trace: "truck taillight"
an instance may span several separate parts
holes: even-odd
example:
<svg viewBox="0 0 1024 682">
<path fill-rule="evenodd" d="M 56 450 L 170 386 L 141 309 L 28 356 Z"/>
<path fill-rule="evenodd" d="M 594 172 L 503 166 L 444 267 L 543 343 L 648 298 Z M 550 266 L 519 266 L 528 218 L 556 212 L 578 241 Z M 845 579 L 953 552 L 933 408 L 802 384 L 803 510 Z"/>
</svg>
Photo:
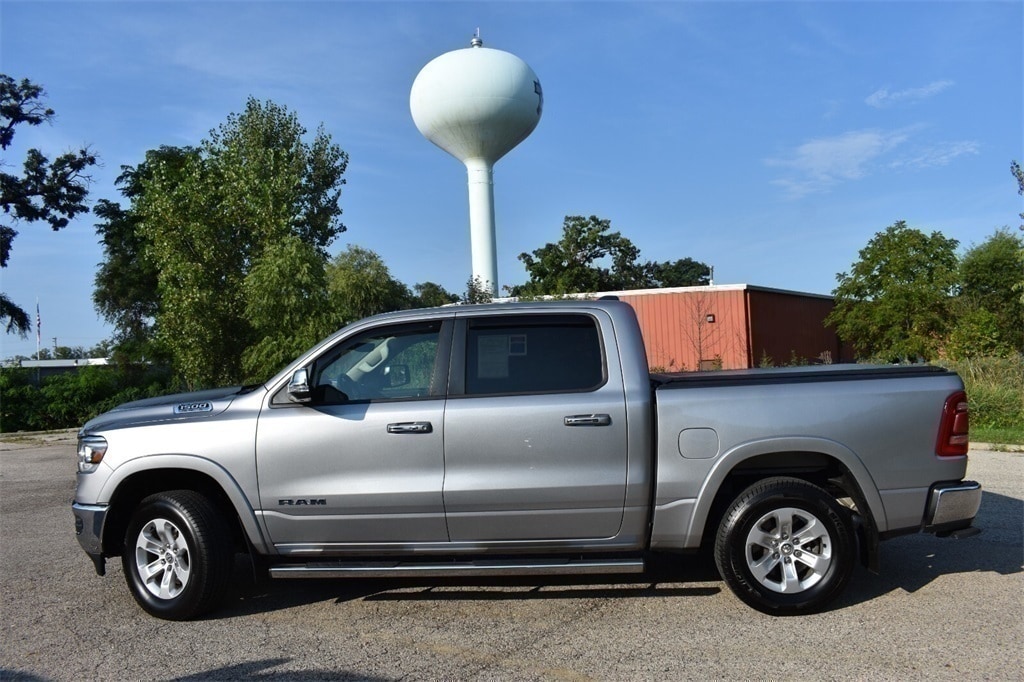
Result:
<svg viewBox="0 0 1024 682">
<path fill-rule="evenodd" d="M 946 400 L 940 425 L 936 453 L 939 457 L 956 457 L 966 455 L 968 451 L 969 439 L 969 415 L 967 395 L 962 390 L 949 396 Z"/>
</svg>

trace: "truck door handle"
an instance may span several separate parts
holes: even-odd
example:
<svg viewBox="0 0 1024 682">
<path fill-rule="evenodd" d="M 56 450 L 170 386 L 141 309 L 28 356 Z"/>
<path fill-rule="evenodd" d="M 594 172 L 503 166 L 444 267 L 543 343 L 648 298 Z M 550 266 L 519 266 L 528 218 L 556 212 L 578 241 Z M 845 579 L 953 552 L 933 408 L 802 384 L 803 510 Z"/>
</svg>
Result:
<svg viewBox="0 0 1024 682">
<path fill-rule="evenodd" d="M 587 415 L 578 415 L 566 416 L 563 423 L 567 426 L 606 426 L 611 424 L 611 417 L 607 414 L 591 414 Z"/>
<path fill-rule="evenodd" d="M 387 432 L 395 434 L 414 433 L 432 433 L 432 426 L 431 422 L 403 422 L 401 423 L 392 423 L 387 425 Z"/>
</svg>

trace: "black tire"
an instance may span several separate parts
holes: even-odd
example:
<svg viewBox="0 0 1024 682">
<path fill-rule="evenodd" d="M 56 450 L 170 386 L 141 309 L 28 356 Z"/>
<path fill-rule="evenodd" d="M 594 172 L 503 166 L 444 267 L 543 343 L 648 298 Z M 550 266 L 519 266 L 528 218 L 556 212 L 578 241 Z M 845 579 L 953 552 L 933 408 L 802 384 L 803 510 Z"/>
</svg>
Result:
<svg viewBox="0 0 1024 682">
<path fill-rule="evenodd" d="M 127 528 L 122 556 L 122 562 L 127 583 L 135 599 L 144 610 L 156 617 L 169 620 L 189 620 L 215 608 L 223 595 L 231 574 L 233 553 L 228 526 L 216 507 L 204 495 L 188 490 L 176 490 L 153 495 L 142 500 Z"/>
<path fill-rule="evenodd" d="M 856 556 L 856 537 L 850 513 L 822 488 L 799 479 L 778 477 L 762 480 L 743 491 L 729 507 L 720 524 L 715 541 L 714 556 L 720 575 L 737 597 L 753 608 L 771 615 L 795 615 L 820 611 L 843 591 L 851 576 Z"/>
</svg>

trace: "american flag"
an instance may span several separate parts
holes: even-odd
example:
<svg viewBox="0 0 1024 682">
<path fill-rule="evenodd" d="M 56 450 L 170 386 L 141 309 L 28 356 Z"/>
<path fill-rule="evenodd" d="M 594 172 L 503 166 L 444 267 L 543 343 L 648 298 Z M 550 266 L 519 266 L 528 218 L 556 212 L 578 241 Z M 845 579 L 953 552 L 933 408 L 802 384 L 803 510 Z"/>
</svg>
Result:
<svg viewBox="0 0 1024 682">
<path fill-rule="evenodd" d="M 40 310 L 38 301 L 37 300 L 36 321 L 37 343 L 37 347 L 41 341 L 41 321 Z"/>
</svg>

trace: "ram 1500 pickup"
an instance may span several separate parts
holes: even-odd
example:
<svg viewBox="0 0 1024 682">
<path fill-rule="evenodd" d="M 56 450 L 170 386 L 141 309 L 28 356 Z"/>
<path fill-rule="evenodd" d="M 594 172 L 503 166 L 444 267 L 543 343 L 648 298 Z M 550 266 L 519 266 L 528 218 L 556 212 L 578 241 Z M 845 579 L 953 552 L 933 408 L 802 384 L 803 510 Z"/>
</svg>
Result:
<svg viewBox="0 0 1024 682">
<path fill-rule="evenodd" d="M 765 613 L 788 615 L 821 610 L 845 588 L 858 558 L 876 568 L 879 540 L 918 531 L 968 536 L 982 496 L 979 484 L 967 480 L 968 403 L 959 377 L 941 368 L 845 365 L 652 376 L 633 308 L 617 300 L 459 306 L 385 314 L 351 324 L 323 341 L 263 385 L 176 395 L 124 404 L 86 423 L 79 433 L 77 488 L 73 509 L 78 540 L 102 576 L 106 558 L 120 556 L 129 589 L 144 610 L 163 619 L 190 619 L 216 606 L 230 580 L 235 553 L 249 552 L 274 578 L 642 573 L 646 560 L 659 553 L 712 552 L 722 578 L 740 600 Z"/>
</svg>

